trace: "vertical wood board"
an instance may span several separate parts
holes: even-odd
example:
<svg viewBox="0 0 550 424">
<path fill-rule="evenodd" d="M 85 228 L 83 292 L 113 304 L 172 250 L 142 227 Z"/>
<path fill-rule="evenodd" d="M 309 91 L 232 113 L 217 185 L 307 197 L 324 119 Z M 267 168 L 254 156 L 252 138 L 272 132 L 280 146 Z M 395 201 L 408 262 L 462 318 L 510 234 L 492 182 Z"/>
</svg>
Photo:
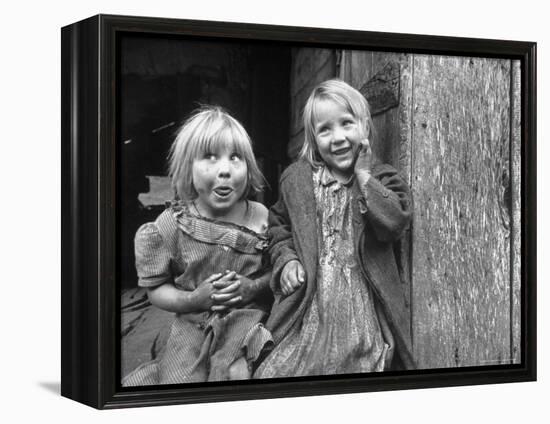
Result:
<svg viewBox="0 0 550 424">
<path fill-rule="evenodd" d="M 408 55 L 395 53 L 372 52 L 368 51 L 353 50 L 345 51 L 345 66 L 350 68 L 341 73 L 345 75 L 346 81 L 355 88 L 359 90 L 367 84 L 378 73 L 382 71 L 387 64 L 392 62 L 399 64 L 401 69 L 406 65 Z M 400 122 L 401 118 L 401 109 L 407 106 L 400 103 L 397 107 L 388 110 L 378 115 L 373 117 L 374 130 L 371 136 L 371 140 L 374 152 L 383 162 L 389 163 L 400 169 L 401 136 Z"/>
<path fill-rule="evenodd" d="M 412 80 L 413 55 L 403 55 L 400 61 L 401 65 L 400 76 L 400 104 L 396 117 L 394 138 L 400 141 L 394 150 L 394 163 L 407 183 L 411 186 L 412 140 L 412 103 L 413 99 Z M 414 346 L 414 334 L 412 330 L 412 291 L 414 288 L 412 285 L 412 225 L 409 225 L 402 238 L 396 246 L 399 268 L 403 283 L 408 285 L 407 298 L 410 307 L 411 317 L 411 333 Z"/>
<path fill-rule="evenodd" d="M 287 148 L 288 157 L 292 160 L 296 159 L 301 147 L 303 143 L 303 129 L 302 114 L 305 103 L 314 87 L 319 83 L 325 80 L 336 76 L 336 55 L 334 50 L 329 49 L 297 48 L 292 50 L 291 76 L 290 80 L 291 90 L 290 123 L 290 139 Z"/>
<path fill-rule="evenodd" d="M 303 128 L 302 117 L 303 108 L 314 87 L 321 82 L 327 79 L 335 77 L 336 67 L 335 59 L 336 57 L 334 50 L 303 48 L 293 50 L 291 70 L 292 74 L 291 83 L 291 98 L 292 106 L 290 130 L 293 136 Z"/>
<path fill-rule="evenodd" d="M 512 109 L 511 118 L 512 122 L 511 129 L 511 173 L 512 233 L 512 302 L 511 306 L 512 310 L 512 333 L 511 337 L 512 363 L 517 364 L 521 363 L 521 317 L 522 313 L 521 308 L 521 66 L 520 61 L 516 60 L 512 62 L 511 84 L 512 84 L 511 96 Z"/>
<path fill-rule="evenodd" d="M 405 180 L 410 184 L 411 152 L 411 112 L 412 90 L 411 70 L 412 66 L 412 55 L 354 50 L 344 51 L 343 68 L 340 73 L 343 78 L 355 88 L 360 89 L 369 83 L 391 63 L 397 64 L 400 77 L 397 106 L 373 117 L 374 130 L 370 138 L 376 155 L 384 162 L 391 164 L 399 170 Z M 406 300 L 410 305 L 411 277 L 411 230 L 409 226 L 400 241 L 394 244 L 397 263 L 402 283 L 405 285 Z"/>
<path fill-rule="evenodd" d="M 414 60 L 413 98 L 414 102 L 412 184 L 415 205 L 413 228 L 413 326 L 416 356 L 421 368 L 498 364 L 508 361 L 510 356 L 510 218 L 506 192 L 509 188 L 510 69 L 509 61 L 499 60 L 417 55 Z"/>
<path fill-rule="evenodd" d="M 290 94 L 294 96 L 305 86 L 309 83 L 311 78 L 329 61 L 334 61 L 334 50 L 322 48 L 294 48 L 292 51 L 292 63 L 293 77 L 291 80 L 291 90 Z"/>
</svg>

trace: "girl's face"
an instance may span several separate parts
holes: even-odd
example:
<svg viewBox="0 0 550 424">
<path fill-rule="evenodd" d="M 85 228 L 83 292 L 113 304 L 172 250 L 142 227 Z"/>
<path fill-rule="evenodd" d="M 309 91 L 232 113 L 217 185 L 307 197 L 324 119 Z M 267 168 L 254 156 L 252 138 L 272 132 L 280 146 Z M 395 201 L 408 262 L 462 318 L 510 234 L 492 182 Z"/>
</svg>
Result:
<svg viewBox="0 0 550 424">
<path fill-rule="evenodd" d="M 314 124 L 314 128 L 315 138 L 318 150 L 322 159 L 330 169 L 336 179 L 342 181 L 346 181 L 353 175 L 355 162 L 361 143 L 361 135 L 362 133 L 360 123 L 345 107 L 331 100 L 319 100 L 315 106 L 315 112 L 316 120 Z"/>
<path fill-rule="evenodd" d="M 192 166 L 193 182 L 194 187 L 198 195 L 196 201 L 201 209 L 212 217 L 223 215 L 229 213 L 234 206 L 238 203 L 243 196 L 247 185 L 247 165 L 245 159 L 234 150 L 232 146 L 227 145 L 213 151 L 205 152 L 202 156 L 195 159 Z"/>
</svg>

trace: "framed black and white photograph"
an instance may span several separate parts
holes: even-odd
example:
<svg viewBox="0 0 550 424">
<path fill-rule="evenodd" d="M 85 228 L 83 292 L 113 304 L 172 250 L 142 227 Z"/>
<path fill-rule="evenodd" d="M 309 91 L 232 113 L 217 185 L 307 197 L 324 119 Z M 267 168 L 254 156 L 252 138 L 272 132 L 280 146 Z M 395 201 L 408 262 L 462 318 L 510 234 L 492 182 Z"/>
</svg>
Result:
<svg viewBox="0 0 550 424">
<path fill-rule="evenodd" d="M 62 395 L 97 408 L 110 408 L 526 381 L 536 380 L 536 166 L 536 43 L 528 42 L 186 20 L 100 15 L 62 28 Z"/>
</svg>

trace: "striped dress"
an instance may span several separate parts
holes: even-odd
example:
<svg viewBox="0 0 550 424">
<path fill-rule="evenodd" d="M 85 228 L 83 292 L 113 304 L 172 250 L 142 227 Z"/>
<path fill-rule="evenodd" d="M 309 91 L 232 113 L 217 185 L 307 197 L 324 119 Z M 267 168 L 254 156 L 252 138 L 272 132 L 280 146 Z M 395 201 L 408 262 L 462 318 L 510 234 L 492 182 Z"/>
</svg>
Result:
<svg viewBox="0 0 550 424">
<path fill-rule="evenodd" d="M 152 223 L 144 224 L 137 232 L 135 240 L 136 264 L 139 279 L 138 284 L 143 287 L 154 287 L 171 281 L 180 290 L 192 291 L 205 279 L 216 273 L 231 270 L 252 279 L 269 279 L 270 272 L 262 260 L 267 241 L 264 236 L 246 228 L 193 215 L 185 204 L 177 203 L 168 208 Z M 203 312 L 182 314 L 176 314 L 166 346 L 154 360 L 140 366 L 122 380 L 122 386 L 135 386 L 228 380 L 228 367 L 237 359 L 244 356 L 251 363 L 257 360 L 264 347 L 271 344 L 271 334 L 263 327 L 262 322 L 266 316 L 267 305 L 255 303 L 222 313 Z"/>
</svg>

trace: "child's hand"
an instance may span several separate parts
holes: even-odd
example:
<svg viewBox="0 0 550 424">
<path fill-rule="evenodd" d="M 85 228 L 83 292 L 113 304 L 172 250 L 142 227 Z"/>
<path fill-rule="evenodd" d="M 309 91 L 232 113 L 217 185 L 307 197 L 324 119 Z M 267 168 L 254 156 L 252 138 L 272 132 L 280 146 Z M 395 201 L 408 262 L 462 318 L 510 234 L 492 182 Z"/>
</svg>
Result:
<svg viewBox="0 0 550 424">
<path fill-rule="evenodd" d="M 211 310 L 221 311 L 228 309 L 231 307 L 236 307 L 250 303 L 256 296 L 260 289 L 256 282 L 242 275 L 232 272 L 234 276 L 232 280 L 226 281 L 221 279 L 213 283 L 216 290 L 215 294 L 213 295 L 214 305 Z"/>
<path fill-rule="evenodd" d="M 357 176 L 370 176 L 372 166 L 373 156 L 372 149 L 370 145 L 370 141 L 366 138 L 361 141 L 361 146 L 355 163 L 355 167 L 354 171 Z"/>
<path fill-rule="evenodd" d="M 237 277 L 236 271 L 226 271 L 226 273 L 219 279 L 212 284 L 214 291 L 211 297 L 213 302 L 210 310 L 220 312 L 241 304 L 242 298 L 240 290 L 242 283 Z"/>
<path fill-rule="evenodd" d="M 192 293 L 192 300 L 195 310 L 200 311 L 206 311 L 211 309 L 214 303 L 212 296 L 213 296 L 216 291 L 213 283 L 221 279 L 227 277 L 221 273 L 216 273 L 207 278 L 200 283 L 195 289 Z"/>
<path fill-rule="evenodd" d="M 285 295 L 289 295 L 301 286 L 305 281 L 305 272 L 303 267 L 299 260 L 290 260 L 284 267 L 281 273 L 281 284 L 280 282 L 282 293 Z"/>
</svg>

